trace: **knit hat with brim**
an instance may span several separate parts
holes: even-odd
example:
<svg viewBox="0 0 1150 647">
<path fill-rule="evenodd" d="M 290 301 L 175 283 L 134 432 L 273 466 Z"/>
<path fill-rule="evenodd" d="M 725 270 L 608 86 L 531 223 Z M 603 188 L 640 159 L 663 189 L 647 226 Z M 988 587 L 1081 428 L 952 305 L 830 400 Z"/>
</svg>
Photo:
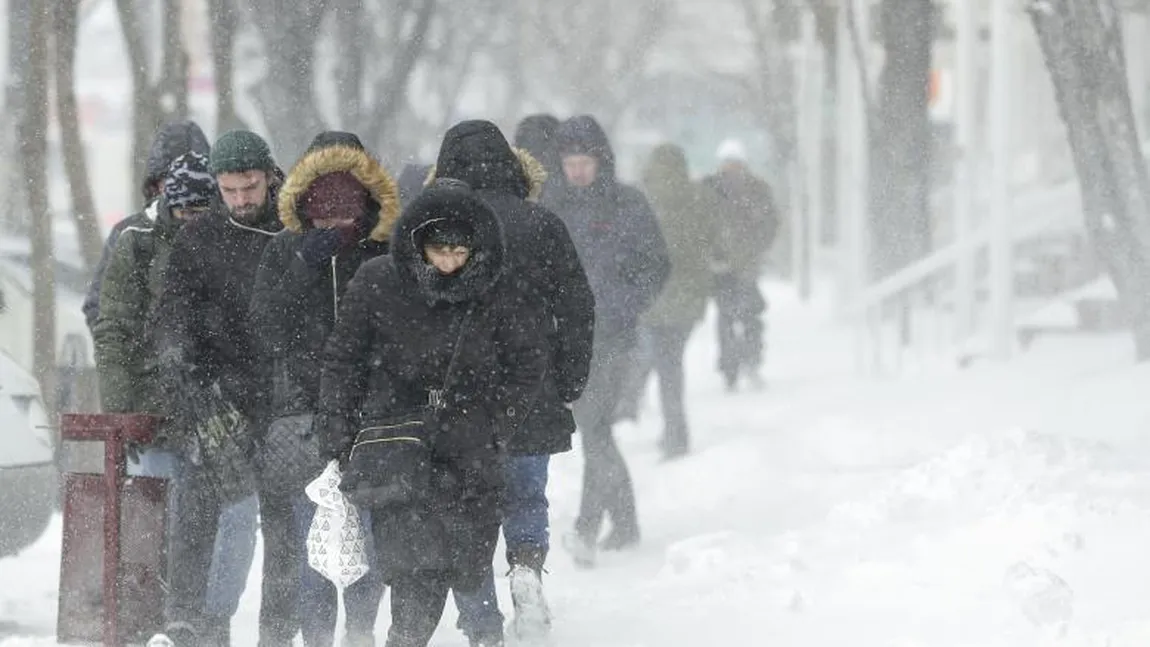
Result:
<svg viewBox="0 0 1150 647">
<path fill-rule="evenodd" d="M 175 209 L 192 208 L 209 206 L 217 191 L 217 187 L 214 177 L 208 170 L 208 158 L 196 152 L 188 152 L 175 159 L 169 167 L 165 175 L 163 194 L 169 206 Z"/>
<path fill-rule="evenodd" d="M 226 173 L 236 173 L 257 170 L 270 171 L 276 167 L 269 147 L 265 140 L 253 132 L 242 130 L 233 130 L 221 135 L 212 148 L 210 156 L 210 172 L 216 176 Z"/>
</svg>

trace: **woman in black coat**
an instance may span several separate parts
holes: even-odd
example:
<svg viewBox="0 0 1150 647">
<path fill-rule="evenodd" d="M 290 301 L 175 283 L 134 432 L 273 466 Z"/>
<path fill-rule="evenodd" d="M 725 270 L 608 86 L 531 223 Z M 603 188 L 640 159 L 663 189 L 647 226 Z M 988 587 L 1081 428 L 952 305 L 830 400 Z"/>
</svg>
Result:
<svg viewBox="0 0 1150 647">
<path fill-rule="evenodd" d="M 472 591 L 478 588 L 492 560 L 497 539 L 507 444 L 534 402 L 546 369 L 546 348 L 536 306 L 516 297 L 522 293 L 508 274 L 503 238 L 496 216 L 465 183 L 443 179 L 430 186 L 405 209 L 391 238 L 391 255 L 367 262 L 354 278 L 341 304 L 339 319 L 327 347 L 321 382 L 321 425 L 326 455 L 347 463 L 357 432 L 405 416 L 420 416 L 432 401 L 440 405 L 434 414 L 425 414 L 426 427 L 413 433 L 430 446 L 430 482 L 409 501 L 382 506 L 369 500 L 375 545 L 385 580 L 392 586 L 392 622 L 387 647 L 421 647 L 427 644 L 440 620 L 449 590 Z M 362 459 L 345 469 L 343 489 L 355 498 L 384 488 L 401 489 L 409 485 L 397 475 L 417 465 L 378 471 L 363 470 Z"/>
</svg>

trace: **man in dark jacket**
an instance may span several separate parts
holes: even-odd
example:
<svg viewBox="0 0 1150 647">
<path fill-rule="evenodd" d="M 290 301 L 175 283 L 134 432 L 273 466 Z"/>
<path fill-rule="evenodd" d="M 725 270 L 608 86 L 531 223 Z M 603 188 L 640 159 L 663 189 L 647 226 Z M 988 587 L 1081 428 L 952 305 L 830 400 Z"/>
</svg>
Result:
<svg viewBox="0 0 1150 647">
<path fill-rule="evenodd" d="M 391 585 L 392 622 L 387 647 L 426 647 L 440 620 L 450 588 L 469 594 L 479 588 L 491 566 L 498 534 L 506 452 L 530 410 L 546 370 L 546 344 L 538 322 L 544 317 L 537 305 L 525 302 L 512 284 L 499 222 L 488 206 L 463 183 L 444 179 L 436 181 L 405 208 L 392 237 L 390 255 L 367 262 L 355 276 L 340 307 L 339 318 L 326 349 L 321 386 L 321 427 L 327 454 L 349 462 L 340 487 L 371 508 L 379 567 Z M 377 436 L 351 450 L 358 429 Z M 406 491 L 404 497 L 372 500 L 372 493 Z M 478 643 L 487 647 L 502 645 L 502 635 Z M 398 431 L 397 419 L 412 420 Z"/>
<path fill-rule="evenodd" d="M 268 577 L 281 579 L 275 599 L 289 600 L 303 573 L 300 595 L 300 623 L 306 647 L 332 646 L 339 600 L 335 586 L 306 566 L 305 541 L 315 508 L 302 491 L 324 468 L 312 428 L 318 404 L 322 350 L 336 321 L 338 306 L 352 277 L 363 263 L 387 252 L 387 239 L 399 214 L 395 182 L 350 133 L 322 133 L 290 172 L 279 194 L 279 215 L 284 227 L 266 246 L 254 284 L 250 315 L 252 329 L 258 332 L 262 361 L 267 365 L 265 389 L 271 393 L 270 425 L 257 459 L 261 475 L 261 498 L 272 513 L 293 510 L 296 541 L 280 545 L 265 543 L 265 591 Z M 350 646 L 372 645 L 375 621 L 384 588 L 375 568 L 345 590 L 347 633 L 342 644 Z M 265 517 L 265 527 L 293 520 L 270 520 Z"/>
<path fill-rule="evenodd" d="M 718 196 L 722 209 L 715 214 L 718 238 L 714 256 L 715 291 L 718 313 L 719 367 L 729 390 L 735 390 L 740 374 L 747 377 L 753 387 L 761 384 L 760 367 L 762 362 L 764 329 L 763 317 L 767 304 L 758 286 L 758 280 L 779 228 L 779 215 L 768 184 L 753 174 L 747 164 L 746 150 L 738 140 L 727 140 L 718 149 L 719 172 L 704 179 L 704 184 Z"/>
<path fill-rule="evenodd" d="M 281 229 L 274 203 L 281 177 L 264 140 L 249 131 L 231 131 L 221 136 L 212 148 L 209 164 L 222 196 L 211 214 L 185 224 L 173 242 L 161 296 L 153 314 L 161 385 L 170 402 L 167 410 L 186 437 L 176 444 L 181 456 L 170 555 L 172 565 L 167 609 L 168 635 L 177 646 L 211 644 L 199 607 L 203 598 L 212 546 L 221 509 L 231 500 L 249 496 L 256 487 L 250 457 L 255 441 L 253 430 L 260 429 L 267 409 L 255 344 L 247 316 L 255 274 L 265 245 Z M 295 623 L 279 617 L 260 620 L 279 623 L 279 630 L 295 634 Z M 265 542 L 271 540 L 265 527 Z"/>
<path fill-rule="evenodd" d="M 563 220 L 575 244 L 594 293 L 596 307 L 594 353 L 587 388 L 573 410 L 582 436 L 585 461 L 582 502 L 576 527 L 567 544 L 579 565 L 592 566 L 604 516 L 611 515 L 612 531 L 602 544 L 604 550 L 620 549 L 638 543 L 640 535 L 632 483 L 623 457 L 614 440 L 612 426 L 630 351 L 636 345 L 638 319 L 659 294 L 671 271 L 667 247 L 651 208 L 641 192 L 616 180 L 614 154 L 603 130 L 591 116 L 579 116 L 564 122 L 558 133 L 558 147 L 564 171 L 562 186 L 543 201 Z"/>
<path fill-rule="evenodd" d="M 101 283 L 116 246 L 117 239 L 129 227 L 149 228 L 156 219 L 158 211 L 156 203 L 161 193 L 166 171 L 176 158 L 188 152 L 194 152 L 207 156 L 210 149 L 208 140 L 198 125 L 191 121 L 180 121 L 163 125 L 155 136 L 146 162 L 144 183 L 142 190 L 145 206 L 143 210 L 125 218 L 113 226 L 107 237 L 98 264 L 82 306 L 86 321 L 90 330 L 94 327 L 99 310 Z"/>
<path fill-rule="evenodd" d="M 215 182 L 208 170 L 206 157 L 192 151 L 178 157 L 162 176 L 163 191 L 155 206 L 154 222 L 126 228 L 120 236 L 102 282 L 99 314 L 93 330 L 104 412 L 166 414 L 156 377 L 157 359 L 147 317 L 162 288 L 173 239 L 184 223 L 207 210 L 217 192 Z M 256 526 L 256 504 L 254 497 L 231 506 L 223 513 L 216 539 L 204 611 L 214 627 L 225 626 L 238 607 L 254 553 Z M 170 430 L 164 427 L 155 445 L 147 449 L 132 448 L 128 468 L 131 475 L 172 478 L 174 457 L 166 445 Z"/>
<path fill-rule="evenodd" d="M 549 628 L 549 613 L 542 590 L 541 575 L 549 547 L 548 503 L 546 493 L 550 455 L 570 450 L 575 424 L 568 405 L 580 398 L 590 369 L 594 327 L 594 297 L 571 238 L 559 217 L 527 199 L 541 190 L 545 172 L 526 151 L 514 152 L 496 125 L 487 121 L 465 121 L 451 128 L 444 137 L 434 175 L 457 179 L 470 185 L 495 212 L 503 228 L 510 272 L 516 277 L 524 299 L 543 308 L 551 363 L 540 397 L 520 431 L 511 441 L 503 529 L 511 573 L 512 599 L 517 613 L 512 627 L 521 641 L 539 639 Z M 493 623 L 502 623 L 492 578 L 480 597 L 455 596 L 461 612 L 461 626 L 475 640 Z"/>
</svg>

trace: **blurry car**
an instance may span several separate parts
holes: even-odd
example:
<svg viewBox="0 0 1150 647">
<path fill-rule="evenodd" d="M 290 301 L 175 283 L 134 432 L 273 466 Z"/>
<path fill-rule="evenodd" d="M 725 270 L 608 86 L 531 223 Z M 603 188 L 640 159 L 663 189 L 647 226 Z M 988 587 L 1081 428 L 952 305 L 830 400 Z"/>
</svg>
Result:
<svg viewBox="0 0 1150 647">
<path fill-rule="evenodd" d="M 37 381 L 6 354 L 0 352 L 0 494 L 0 558 L 16 554 L 36 541 L 44 532 L 58 507 L 59 477 L 55 463 L 51 428 Z"/>
</svg>

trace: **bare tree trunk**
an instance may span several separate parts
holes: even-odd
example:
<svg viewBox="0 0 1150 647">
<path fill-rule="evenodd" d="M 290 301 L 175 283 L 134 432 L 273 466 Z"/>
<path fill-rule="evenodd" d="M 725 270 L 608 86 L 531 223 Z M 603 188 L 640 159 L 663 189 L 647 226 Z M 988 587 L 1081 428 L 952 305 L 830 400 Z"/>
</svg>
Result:
<svg viewBox="0 0 1150 647">
<path fill-rule="evenodd" d="M 231 129 L 246 128 L 240 121 L 236 113 L 233 83 L 233 60 L 235 33 L 239 16 L 233 0 L 209 0 L 209 12 L 212 47 L 213 74 L 216 92 L 216 132 L 221 133 Z"/>
<path fill-rule="evenodd" d="M 363 111 L 363 81 L 365 54 L 369 49 L 371 42 L 370 26 L 365 19 L 364 0 L 339 0 L 336 9 L 336 37 L 341 49 L 342 55 L 336 70 L 336 86 L 340 94 L 339 109 L 340 128 L 353 128 L 358 123 Z"/>
<path fill-rule="evenodd" d="M 154 133 L 158 126 L 158 105 L 152 85 L 147 47 L 134 0 L 116 0 L 117 7 L 126 46 L 133 85 L 133 134 L 131 152 L 132 173 L 131 178 L 131 192 L 140 192 L 144 180 L 146 156 Z"/>
<path fill-rule="evenodd" d="M 48 195 L 46 161 L 47 155 L 48 103 L 50 20 L 51 15 L 47 0 L 35 0 L 29 32 L 27 74 L 22 78 L 24 104 L 19 136 L 30 223 L 30 237 L 33 290 L 33 371 L 40 384 L 43 397 L 50 415 L 55 412 L 55 345 L 56 341 L 55 306 L 55 286 L 52 241 L 52 218 Z"/>
<path fill-rule="evenodd" d="M 375 99 L 376 109 L 370 112 L 365 123 L 359 124 L 366 144 L 381 151 L 389 149 L 385 139 L 404 99 L 412 71 L 424 51 L 426 38 L 437 6 L 437 0 L 419 0 L 414 27 L 411 33 L 396 56 L 388 75 L 377 85 L 372 94 Z"/>
<path fill-rule="evenodd" d="M 935 11 L 931 0 L 884 0 L 879 11 L 886 57 L 880 77 L 871 151 L 871 253 L 873 278 L 880 279 L 914 262 L 929 252 L 932 239 L 930 213 L 931 134 L 928 109 L 929 80 Z"/>
<path fill-rule="evenodd" d="M 1139 144 L 1127 86 L 1123 45 L 1118 13 L 1113 0 L 1048 0 L 1030 6 L 1030 15 L 1052 79 L 1060 111 L 1067 130 L 1079 180 L 1086 224 L 1095 246 L 1107 267 L 1131 320 L 1138 360 L 1150 360 L 1150 181 Z"/>
<path fill-rule="evenodd" d="M 333 0 L 314 0 L 294 6 L 291 11 L 285 11 L 279 0 L 248 0 L 247 6 L 262 37 L 267 55 L 267 72 L 254 97 L 261 110 L 270 137 L 269 142 L 281 160 L 293 159 L 302 152 L 315 133 L 325 126 L 315 101 L 314 80 L 314 66 L 317 42 L 323 18 Z"/>
<path fill-rule="evenodd" d="M 18 142 L 24 106 L 25 80 L 29 63 L 28 45 L 33 7 L 33 3 L 9 1 L 7 5 L 8 33 L 8 76 L 5 93 L 4 120 L 4 151 L 7 155 L 4 180 L 7 186 L 4 196 L 3 211 L 0 216 L 3 220 L 4 229 L 13 233 L 27 234 L 28 227 L 23 176 Z"/>
<path fill-rule="evenodd" d="M 79 0 L 57 0 L 54 29 L 55 35 L 55 87 L 57 114 L 60 127 L 63 163 L 70 187 L 72 207 L 71 213 L 76 225 L 84 267 L 90 271 L 97 266 L 102 250 L 102 239 L 91 189 L 86 159 L 86 151 L 81 134 L 74 87 L 74 67 Z"/>
<path fill-rule="evenodd" d="M 181 2 L 172 2 L 164 2 L 161 77 L 157 86 L 159 98 L 157 117 L 158 124 L 186 118 L 188 111 L 188 87 L 189 61 L 182 42 L 181 17 Z"/>
</svg>

